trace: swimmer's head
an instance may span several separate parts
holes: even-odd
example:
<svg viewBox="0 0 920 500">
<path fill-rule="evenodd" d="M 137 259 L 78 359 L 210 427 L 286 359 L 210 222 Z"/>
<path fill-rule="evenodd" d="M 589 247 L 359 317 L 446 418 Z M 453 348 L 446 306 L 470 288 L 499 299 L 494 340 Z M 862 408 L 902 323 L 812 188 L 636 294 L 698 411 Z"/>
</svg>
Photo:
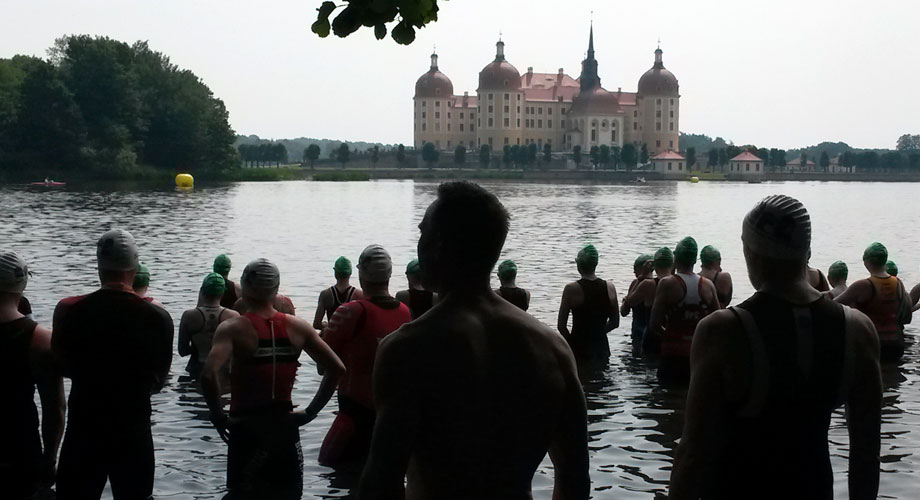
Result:
<svg viewBox="0 0 920 500">
<path fill-rule="evenodd" d="M 392 273 L 392 260 L 388 252 L 380 245 L 375 244 L 367 247 L 363 250 L 359 257 L 357 266 L 362 287 L 366 284 L 377 285 L 383 285 L 388 284 Z"/>
<path fill-rule="evenodd" d="M 670 270 L 674 265 L 674 255 L 670 248 L 666 247 L 661 247 L 655 252 L 653 260 L 655 269 L 658 270 Z"/>
<path fill-rule="evenodd" d="M 204 277 L 200 290 L 202 295 L 208 297 L 220 297 L 224 294 L 226 286 L 225 279 L 219 273 L 213 272 Z"/>
<path fill-rule="evenodd" d="M 231 259 L 225 254 L 221 254 L 216 257 L 213 264 L 213 272 L 217 273 L 224 277 L 228 275 L 231 269 Z"/>
<path fill-rule="evenodd" d="M 706 245 L 701 249 L 699 257 L 702 267 L 708 267 L 716 264 L 716 265 L 721 263 L 721 255 L 719 250 L 715 247 L 711 245 Z"/>
<path fill-rule="evenodd" d="M 421 268 L 419 262 L 420 261 L 416 258 L 410 261 L 407 265 L 405 274 L 408 276 L 413 276 L 413 277 L 421 275 Z"/>
<path fill-rule="evenodd" d="M 17 253 L 10 251 L 2 251 L 0 254 L 0 292 L 4 293 L 21 294 L 25 289 L 27 285 L 30 273 L 27 264 Z"/>
<path fill-rule="evenodd" d="M 759 289 L 765 282 L 769 281 L 786 283 L 805 278 L 805 266 L 810 253 L 811 237 L 811 226 L 810 217 L 804 205 L 796 199 L 783 195 L 772 195 L 760 201 L 745 217 L 742 229 L 742 239 L 749 277 L 755 289 Z"/>
<path fill-rule="evenodd" d="M 423 284 L 426 289 L 441 292 L 478 286 L 487 280 L 497 261 L 509 229 L 510 216 L 496 196 L 480 186 L 470 182 L 461 181 L 444 183 L 439 186 L 437 199 L 430 205 L 420 225 L 421 234 L 418 244 L 418 254 L 421 267 Z"/>
<path fill-rule="evenodd" d="M 694 238 L 687 236 L 680 241 L 675 248 L 674 253 L 674 260 L 676 265 L 689 267 L 694 265 L 696 263 L 698 254 L 698 245 Z"/>
<path fill-rule="evenodd" d="M 886 247 L 880 242 L 874 242 L 865 249 L 863 256 L 863 260 L 866 266 L 878 270 L 883 269 L 888 260 L 888 252 Z"/>
<path fill-rule="evenodd" d="M 127 231 L 120 229 L 113 229 L 103 234 L 97 242 L 96 252 L 98 269 L 102 271 L 133 272 L 137 269 L 139 262 L 137 245 L 133 236 Z"/>
<path fill-rule="evenodd" d="M 649 271 L 653 268 L 654 256 L 647 254 L 642 254 L 635 259 L 634 264 L 634 273 L 638 276 L 645 273 Z"/>
<path fill-rule="evenodd" d="M 848 277 L 848 266 L 842 261 L 837 261 L 832 263 L 828 270 L 828 280 L 832 282 L 845 282 Z"/>
<path fill-rule="evenodd" d="M 149 286 L 151 276 L 149 270 L 147 266 L 141 263 L 139 263 L 134 277 L 133 286 L 135 290 Z"/>
<path fill-rule="evenodd" d="M 351 276 L 352 272 L 353 272 L 352 263 L 349 259 L 343 256 L 340 256 L 335 260 L 333 268 L 335 277 L 338 278 L 343 278 Z"/>
<path fill-rule="evenodd" d="M 516 279 L 517 271 L 517 267 L 515 263 L 511 260 L 505 260 L 499 264 L 497 273 L 499 278 L 502 282 L 507 282 Z"/>
<path fill-rule="evenodd" d="M 894 261 L 888 260 L 886 263 L 886 271 L 889 275 L 897 277 L 898 273 L 898 267 L 896 263 Z"/>
<path fill-rule="evenodd" d="M 594 273 L 596 269 L 599 259 L 599 255 L 597 250 L 594 245 L 588 244 L 579 251 L 576 257 L 576 261 L 577 267 L 580 273 Z"/>
<path fill-rule="evenodd" d="M 271 302 L 277 294 L 280 283 L 280 272 L 277 266 L 263 258 L 259 258 L 250 262 L 244 269 L 241 278 L 241 285 L 243 296 L 256 303 L 261 304 Z"/>
</svg>

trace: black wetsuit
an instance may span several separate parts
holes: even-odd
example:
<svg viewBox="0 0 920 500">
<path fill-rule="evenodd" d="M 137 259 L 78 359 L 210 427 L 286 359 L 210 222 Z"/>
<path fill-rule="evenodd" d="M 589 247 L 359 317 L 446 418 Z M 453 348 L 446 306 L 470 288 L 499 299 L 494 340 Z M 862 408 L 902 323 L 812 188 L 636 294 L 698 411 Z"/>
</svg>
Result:
<svg viewBox="0 0 920 500">
<path fill-rule="evenodd" d="M 63 299 L 55 310 L 54 351 L 65 367 L 65 373 L 72 381 L 68 404 L 68 419 L 58 468 L 57 495 L 58 500 L 99 499 L 108 478 L 115 499 L 142 499 L 152 495 L 154 460 L 150 418 L 151 413 L 150 392 L 164 383 L 159 378 L 164 366 L 168 367 L 172 355 L 173 323 L 167 312 L 126 291 L 103 289 L 86 296 Z"/>
<path fill-rule="evenodd" d="M 728 294 L 723 294 L 718 292 L 718 288 L 717 283 L 721 272 L 716 272 L 713 277 L 712 282 L 717 291 L 717 298 L 719 302 L 723 307 L 730 302 L 733 294 L 733 287 L 729 289 Z"/>
<path fill-rule="evenodd" d="M 343 294 L 339 292 L 336 286 L 332 286 L 329 290 L 330 290 L 333 300 L 331 307 L 326 308 L 326 316 L 328 321 L 331 321 L 332 317 L 339 306 L 352 300 L 356 289 L 354 286 L 349 286 Z"/>
<path fill-rule="evenodd" d="M 36 323 L 25 317 L 5 323 L 0 323 L 0 397 L 3 401 L 3 409 L 0 413 L 0 483 L 4 498 L 29 498 L 37 491 L 42 457 L 42 445 L 39 432 L 39 419 L 34 399 L 35 386 L 30 365 L 30 349 Z"/>
<path fill-rule="evenodd" d="M 220 301 L 220 305 L 223 307 L 232 309 L 237 301 L 240 297 L 237 295 L 235 283 L 230 280 L 225 278 L 225 290 L 223 295 Z"/>
<path fill-rule="evenodd" d="M 29 316 L 33 314 L 31 305 L 29 301 L 25 296 L 21 296 L 17 309 L 19 313 L 25 316 Z"/>
<path fill-rule="evenodd" d="M 411 317 L 413 320 L 419 317 L 429 310 L 430 310 L 433 305 L 433 292 L 425 290 L 419 290 L 411 287 L 408 289 L 409 297 L 409 306 Z"/>
<path fill-rule="evenodd" d="M 527 312 L 529 305 L 529 303 L 526 290 L 518 287 L 500 287 L 498 291 L 499 295 L 506 300 L 521 309 Z"/>
<path fill-rule="evenodd" d="M 720 430 L 723 445 L 704 478 L 703 499 L 790 499 L 831 500 L 833 496 L 833 479 L 828 448 L 828 431 L 831 413 L 839 405 L 843 395 L 842 379 L 845 350 L 845 317 L 843 307 L 825 296 L 807 306 L 797 307 L 783 300 L 764 293 L 758 293 L 739 306 L 752 315 L 756 329 L 745 328 L 749 346 L 757 346 L 759 337 L 763 349 L 751 349 L 752 381 L 747 399 L 726 409 L 725 424 Z"/>
<path fill-rule="evenodd" d="M 572 308 L 572 328 L 569 343 L 577 359 L 589 361 L 604 361 L 609 359 L 610 353 L 606 326 L 609 318 L 615 313 L 611 304 L 606 281 L 601 279 L 590 280 L 580 279 L 578 283 L 582 290 L 584 296 L 584 300 L 581 306 Z"/>
</svg>

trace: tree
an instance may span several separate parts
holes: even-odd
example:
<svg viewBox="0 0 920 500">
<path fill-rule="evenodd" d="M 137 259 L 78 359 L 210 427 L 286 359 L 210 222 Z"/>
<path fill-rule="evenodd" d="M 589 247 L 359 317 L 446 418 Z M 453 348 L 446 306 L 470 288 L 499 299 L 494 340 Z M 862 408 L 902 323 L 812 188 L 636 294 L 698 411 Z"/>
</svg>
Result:
<svg viewBox="0 0 920 500">
<path fill-rule="evenodd" d="M 599 146 L 592 146 L 589 151 L 589 155 L 592 165 L 596 171 L 599 161 Z"/>
<path fill-rule="evenodd" d="M 896 171 L 900 170 L 903 166 L 903 158 L 899 152 L 895 151 L 890 151 L 881 155 L 879 160 L 883 168 L 890 172 L 891 171 Z"/>
<path fill-rule="evenodd" d="M 826 151 L 822 151 L 820 157 L 819 164 L 825 173 L 829 171 L 828 170 L 830 165 L 830 160 L 829 156 Z"/>
<path fill-rule="evenodd" d="M 908 157 L 908 166 L 911 170 L 915 171 L 920 170 L 920 153 L 910 153 Z"/>
<path fill-rule="evenodd" d="M 482 167 L 488 168 L 489 164 L 491 160 L 491 154 L 489 145 L 484 144 L 480 146 L 479 155 L 479 165 Z"/>
<path fill-rule="evenodd" d="M 400 168 L 402 167 L 406 159 L 405 147 L 403 144 L 399 144 L 397 148 L 396 157 L 397 162 Z"/>
<path fill-rule="evenodd" d="M 535 164 L 537 160 L 538 150 L 537 144 L 532 142 L 524 148 L 524 164 L 529 166 Z"/>
<path fill-rule="evenodd" d="M 316 144 L 312 144 L 304 150 L 304 159 L 310 161 L 310 168 L 314 170 L 315 161 L 319 158 L 321 151 L 320 147 Z"/>
<path fill-rule="evenodd" d="M 915 135 L 905 134 L 898 138 L 896 148 L 899 151 L 920 151 L 920 135 Z"/>
<path fill-rule="evenodd" d="M 346 143 L 342 143 L 339 147 L 336 153 L 336 157 L 337 161 L 341 163 L 344 170 L 345 164 L 349 161 L 350 157 L 350 149 Z"/>
<path fill-rule="evenodd" d="M 716 167 L 719 163 L 719 150 L 714 148 L 709 150 L 708 155 L 708 161 L 707 166 L 712 167 Z"/>
<path fill-rule="evenodd" d="M 686 156 L 687 166 L 688 170 L 692 170 L 694 166 L 695 166 L 697 162 L 696 155 L 696 149 L 693 147 L 689 147 L 686 151 Z"/>
<path fill-rule="evenodd" d="M 371 158 L 372 166 L 375 170 L 377 164 L 379 160 L 379 146 L 375 145 L 371 150 Z"/>
<path fill-rule="evenodd" d="M 464 146 L 459 146 L 459 145 L 455 148 L 454 155 L 454 163 L 461 167 L 465 163 L 466 149 Z"/>
<path fill-rule="evenodd" d="M 582 159 L 582 155 L 581 146 L 576 144 L 573 148 L 573 161 L 577 169 L 580 164 L 581 164 Z"/>
<path fill-rule="evenodd" d="M 650 157 L 648 149 L 647 144 L 643 143 L 640 150 L 638 160 L 640 163 L 644 165 L 648 163 Z"/>
<path fill-rule="evenodd" d="M 621 156 L 622 161 L 626 166 L 627 172 L 636 167 L 639 156 L 635 145 L 631 143 L 628 143 L 623 145 Z"/>
<path fill-rule="evenodd" d="M 360 0 L 344 0 L 343 4 L 337 5 L 331 1 L 324 1 L 317 9 L 317 17 L 311 28 L 312 32 L 323 38 L 327 37 L 331 30 L 337 37 L 346 37 L 357 31 L 362 26 L 374 28 L 374 35 L 379 41 L 387 35 L 388 24 L 397 21 L 390 31 L 392 37 L 398 44 L 409 45 L 415 40 L 416 30 L 424 27 L 429 23 L 437 20 L 439 8 L 436 0 L 427 0 L 423 2 L 406 2 L 399 0 L 376 0 L 371 7 L 368 2 Z M 333 12 L 344 6 L 331 22 L 329 18 Z"/>
<path fill-rule="evenodd" d="M 543 147 L 543 161 L 547 164 L 551 162 L 552 158 L 552 148 L 550 144 L 546 143 Z"/>
<path fill-rule="evenodd" d="M 506 166 L 504 167 L 509 169 L 514 160 L 514 153 L 511 146 L 505 145 L 503 148 L 502 163 Z"/>
<path fill-rule="evenodd" d="M 618 146 L 613 146 L 611 149 L 611 158 L 613 165 L 613 169 L 617 169 L 619 164 L 621 160 L 621 148 Z"/>
<path fill-rule="evenodd" d="M 862 171 L 873 171 L 877 169 L 879 165 L 879 154 L 873 151 L 866 151 L 856 156 L 856 167 Z"/>
<path fill-rule="evenodd" d="M 769 163 L 770 150 L 766 148 L 755 149 L 754 154 L 764 161 L 765 170 Z"/>
<path fill-rule="evenodd" d="M 607 145 L 601 145 L 599 149 L 598 159 L 600 164 L 605 168 L 609 168 L 610 158 L 610 147 Z"/>
<path fill-rule="evenodd" d="M 729 159 L 727 147 L 725 148 L 720 148 L 718 151 L 718 164 L 722 169 L 724 173 L 724 168 L 728 163 L 728 157 Z"/>
<path fill-rule="evenodd" d="M 428 142 L 423 145 L 422 151 L 422 157 L 423 161 L 427 164 L 429 169 L 432 169 L 434 164 L 438 162 L 439 158 L 439 152 L 433 143 Z"/>
</svg>

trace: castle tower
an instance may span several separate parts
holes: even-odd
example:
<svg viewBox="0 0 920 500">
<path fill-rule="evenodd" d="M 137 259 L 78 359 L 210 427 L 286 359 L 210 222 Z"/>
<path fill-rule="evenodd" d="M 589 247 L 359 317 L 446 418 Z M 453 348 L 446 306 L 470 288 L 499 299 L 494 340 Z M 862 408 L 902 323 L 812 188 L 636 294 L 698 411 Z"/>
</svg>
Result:
<svg viewBox="0 0 920 500">
<path fill-rule="evenodd" d="M 658 47 L 655 52 L 654 65 L 639 79 L 637 100 L 640 116 L 640 121 L 642 128 L 642 141 L 646 144 L 651 155 L 671 150 L 679 151 L 679 88 L 678 81 L 674 74 L 665 68 L 663 62 L 663 51 Z"/>
<path fill-rule="evenodd" d="M 496 57 L 479 72 L 477 134 L 477 146 L 488 145 L 492 151 L 501 151 L 505 145 L 511 146 L 523 144 L 522 109 L 524 98 L 521 75 L 517 69 L 505 59 L 503 41 L 499 40 L 496 45 Z"/>
</svg>

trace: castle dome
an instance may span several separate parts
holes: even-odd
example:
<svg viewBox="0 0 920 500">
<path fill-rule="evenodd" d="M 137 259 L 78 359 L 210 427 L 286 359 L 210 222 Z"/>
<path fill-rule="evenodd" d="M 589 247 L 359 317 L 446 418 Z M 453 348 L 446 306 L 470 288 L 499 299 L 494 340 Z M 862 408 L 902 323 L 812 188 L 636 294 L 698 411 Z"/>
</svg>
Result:
<svg viewBox="0 0 920 500">
<path fill-rule="evenodd" d="M 431 54 L 431 68 L 417 80 L 415 87 L 415 98 L 449 97 L 453 96 L 453 86 L 451 80 L 443 73 L 439 71 L 437 64 L 437 54 Z"/>
<path fill-rule="evenodd" d="M 484 67 L 479 74 L 479 89 L 483 90 L 487 89 L 492 90 L 518 90 L 522 88 L 521 76 L 519 72 L 513 65 L 506 61 L 503 53 L 504 43 L 500 40 L 497 44 L 497 51 L 495 60 Z"/>
<path fill-rule="evenodd" d="M 656 95 L 677 96 L 679 92 L 679 88 L 678 81 L 674 74 L 664 68 L 662 60 L 662 52 L 659 47 L 655 52 L 655 62 L 652 68 L 650 69 L 640 77 L 638 85 L 638 93 L 641 95 Z"/>
<path fill-rule="evenodd" d="M 580 115 L 606 115 L 622 113 L 616 94 L 610 92 L 598 86 L 593 88 L 582 90 L 574 99 L 569 113 Z"/>
</svg>

